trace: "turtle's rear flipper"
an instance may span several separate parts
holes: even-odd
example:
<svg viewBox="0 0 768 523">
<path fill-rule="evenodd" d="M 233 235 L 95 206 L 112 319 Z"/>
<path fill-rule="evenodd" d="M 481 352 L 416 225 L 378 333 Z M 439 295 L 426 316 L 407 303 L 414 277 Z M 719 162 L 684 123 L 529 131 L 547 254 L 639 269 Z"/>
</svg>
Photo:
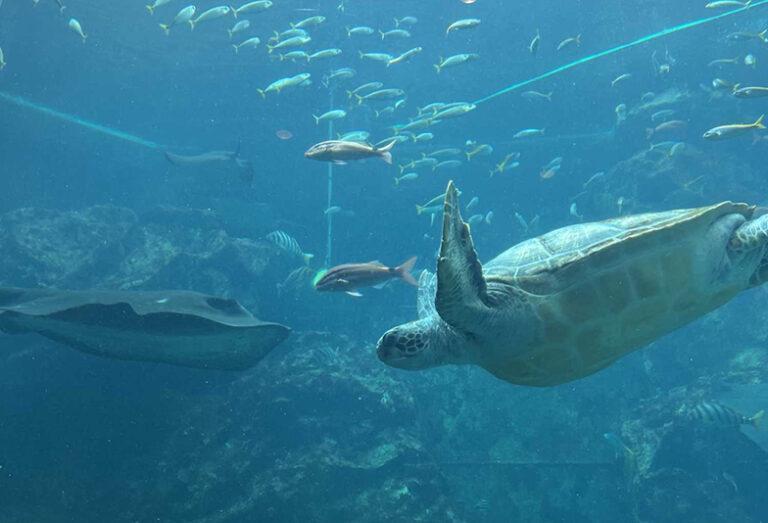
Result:
<svg viewBox="0 0 768 523">
<path fill-rule="evenodd" d="M 737 253 L 746 253 L 759 249 L 766 250 L 766 244 L 768 244 L 768 214 L 762 214 L 738 227 L 732 236 L 729 245 L 730 250 Z M 751 279 L 752 286 L 760 285 L 768 281 L 768 252 L 764 253 L 761 262 Z"/>
<path fill-rule="evenodd" d="M 461 218 L 458 194 L 453 182 L 449 182 L 445 197 L 444 210 L 443 232 L 437 271 L 437 290 L 435 300 L 436 309 L 441 318 L 450 325 L 462 331 L 478 333 L 482 331 L 481 322 L 488 308 L 484 302 L 486 298 L 486 283 L 482 273 L 482 268 L 473 245 L 469 227 Z"/>
</svg>

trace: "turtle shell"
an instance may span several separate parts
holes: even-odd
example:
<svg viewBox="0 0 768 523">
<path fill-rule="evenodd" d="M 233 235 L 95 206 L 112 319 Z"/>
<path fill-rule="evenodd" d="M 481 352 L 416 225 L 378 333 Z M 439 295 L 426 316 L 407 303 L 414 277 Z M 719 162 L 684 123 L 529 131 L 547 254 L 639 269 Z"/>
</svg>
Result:
<svg viewBox="0 0 768 523">
<path fill-rule="evenodd" d="M 740 214 L 749 220 L 755 208 L 747 205 L 724 202 L 712 206 L 622 217 L 601 222 L 575 225 L 556 230 L 512 247 L 484 266 L 485 281 L 511 284 L 524 293 L 541 326 L 540 333 L 524 350 L 509 350 L 503 361 L 496 360 L 487 370 L 508 381 L 530 385 L 551 385 L 576 379 L 596 372 L 625 354 L 720 306 L 748 286 L 748 281 L 728 279 L 714 282 L 711 267 L 717 267 L 724 255 L 724 245 L 712 245 L 707 233 L 716 221 L 729 214 Z"/>
</svg>

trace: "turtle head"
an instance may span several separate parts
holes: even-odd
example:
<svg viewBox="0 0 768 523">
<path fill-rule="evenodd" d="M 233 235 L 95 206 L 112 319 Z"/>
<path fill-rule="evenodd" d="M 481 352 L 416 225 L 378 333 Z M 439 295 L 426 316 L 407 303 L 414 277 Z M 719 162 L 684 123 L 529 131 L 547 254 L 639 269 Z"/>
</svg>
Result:
<svg viewBox="0 0 768 523">
<path fill-rule="evenodd" d="M 381 337 L 377 345 L 377 355 L 382 362 L 393 367 L 409 370 L 419 370 L 452 363 L 463 363 L 461 352 L 468 342 L 463 336 L 443 322 L 437 317 L 433 316 L 392 328 Z"/>
</svg>

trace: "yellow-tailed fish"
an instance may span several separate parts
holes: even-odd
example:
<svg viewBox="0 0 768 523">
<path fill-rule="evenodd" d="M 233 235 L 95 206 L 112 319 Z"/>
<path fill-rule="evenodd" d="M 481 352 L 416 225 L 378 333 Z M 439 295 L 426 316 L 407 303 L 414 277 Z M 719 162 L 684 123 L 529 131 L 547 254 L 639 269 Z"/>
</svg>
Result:
<svg viewBox="0 0 768 523">
<path fill-rule="evenodd" d="M 714 127 L 704 133 L 703 138 L 710 140 L 720 140 L 734 138 L 748 133 L 754 130 L 761 130 L 766 128 L 763 122 L 764 114 L 753 123 L 749 124 L 731 124 Z"/>
</svg>

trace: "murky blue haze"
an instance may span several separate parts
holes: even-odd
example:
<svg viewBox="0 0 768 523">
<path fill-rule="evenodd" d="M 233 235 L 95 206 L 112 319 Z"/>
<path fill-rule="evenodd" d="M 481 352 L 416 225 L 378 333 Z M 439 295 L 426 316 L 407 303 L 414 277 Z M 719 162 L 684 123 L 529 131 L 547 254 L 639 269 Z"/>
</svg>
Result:
<svg viewBox="0 0 768 523">
<path fill-rule="evenodd" d="M 768 441 L 750 419 L 768 405 L 768 334 L 764 320 L 768 297 L 762 287 L 743 292 L 729 304 L 584 379 L 549 388 L 529 388 L 500 381 L 479 368 L 451 366 L 411 373 L 378 361 L 375 343 L 388 328 L 416 319 L 416 290 L 400 281 L 361 290 L 362 297 L 315 291 L 311 278 L 337 264 L 378 260 L 391 267 L 418 255 L 415 273 L 436 268 L 443 212 L 415 212 L 454 180 L 482 263 L 516 243 L 563 226 L 644 212 L 703 206 L 726 200 L 766 205 L 768 138 L 759 127 L 731 140 L 705 140 L 704 131 L 722 124 L 751 124 L 768 111 L 767 98 L 733 96 L 734 85 L 768 87 L 768 5 L 761 5 L 597 59 L 486 101 L 462 115 L 413 132 L 434 134 L 430 140 L 395 144 L 393 166 L 375 158 L 338 165 L 306 159 L 303 153 L 314 144 L 352 130 L 368 131 L 371 144 L 388 138 L 432 102 L 477 102 L 501 89 L 618 45 L 737 7 L 706 9 L 705 2 L 510 1 L 275 0 L 269 9 L 240 14 L 251 27 L 229 39 L 233 16 L 160 30 L 186 4 L 174 0 L 149 13 L 141 1 L 65 0 L 62 14 L 55 0 L 0 1 L 0 46 L 6 65 L 0 69 L 0 284 L 5 287 L 139 291 L 182 289 L 235 299 L 260 319 L 290 326 L 292 336 L 248 370 L 226 371 L 96 357 L 36 335 L 0 335 L 0 522 L 46 521 L 765 521 Z M 340 49 L 338 57 L 291 61 L 267 50 L 269 37 L 315 15 L 326 19 L 306 27 L 311 43 L 282 51 Z M 405 95 L 357 104 L 346 92 L 374 80 Z M 240 161 L 174 166 L 164 154 L 194 155 L 236 150 Z M 457 168 L 408 167 L 409 163 L 446 148 L 459 148 Z M 281 230 L 314 257 L 307 267 L 289 248 L 267 238 Z M 360 52 L 399 54 L 421 47 L 411 60 L 389 65 L 360 57 Z M 311 83 L 260 95 L 274 80 L 310 72 Z M 478 59 L 436 72 L 439 59 L 474 52 Z M 379 36 L 406 15 L 407 38 Z M 313 117 L 334 108 L 347 111 L 343 119 L 316 124 Z M 479 26 L 445 33 L 451 22 L 479 18 Z M 702 404 L 717 406 L 706 421 L 689 415 Z M 353 78 L 322 81 L 331 71 L 354 68 Z M 256 49 L 231 47 L 255 35 L 262 40 Z M 370 26 L 375 34 L 347 36 L 348 27 Z M 85 42 L 67 25 L 71 17 L 81 22 Z M 520 166 L 490 174 L 506 158 Z M 522 129 L 541 129 L 532 137 L 514 137 Z M 218 2 L 200 0 L 198 15 Z M 685 238 L 673 235 L 659 249 Z M 418 178 L 394 181 L 410 171 Z"/>
</svg>

